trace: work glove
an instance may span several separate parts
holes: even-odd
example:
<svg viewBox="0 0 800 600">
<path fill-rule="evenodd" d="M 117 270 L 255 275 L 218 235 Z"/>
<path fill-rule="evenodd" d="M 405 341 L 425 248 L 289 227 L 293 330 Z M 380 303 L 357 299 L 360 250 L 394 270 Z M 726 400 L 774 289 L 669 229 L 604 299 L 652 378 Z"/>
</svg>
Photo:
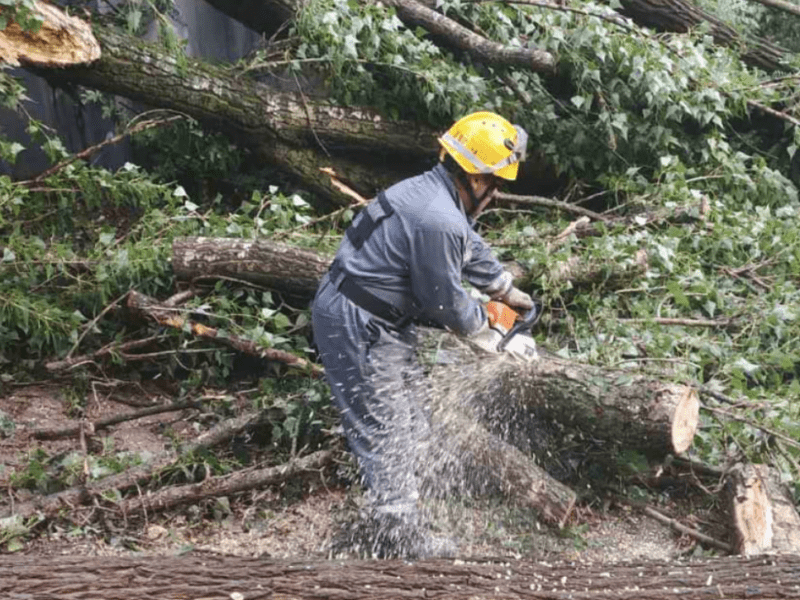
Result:
<svg viewBox="0 0 800 600">
<path fill-rule="evenodd" d="M 505 334 L 511 329 L 518 318 L 519 314 L 507 305 L 498 301 L 489 301 L 486 305 L 487 315 L 489 326 L 500 331 Z"/>
<path fill-rule="evenodd" d="M 512 307 L 518 308 L 528 311 L 534 306 L 531 296 L 515 287 L 513 286 L 502 296 L 495 299 Z"/>
</svg>

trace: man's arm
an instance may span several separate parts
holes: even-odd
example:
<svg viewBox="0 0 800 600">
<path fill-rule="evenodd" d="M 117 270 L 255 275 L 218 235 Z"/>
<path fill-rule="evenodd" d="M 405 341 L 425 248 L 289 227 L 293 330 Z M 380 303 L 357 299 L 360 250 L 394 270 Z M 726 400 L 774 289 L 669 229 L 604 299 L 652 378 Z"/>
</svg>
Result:
<svg viewBox="0 0 800 600">
<path fill-rule="evenodd" d="M 514 287 L 512 274 L 503 267 L 496 258 L 488 245 L 476 232 L 470 229 L 471 258 L 464 269 L 463 276 L 468 282 L 493 299 L 498 300 L 519 308 L 528 309 L 532 308 L 532 299 L 528 295 Z"/>
<path fill-rule="evenodd" d="M 409 266 L 412 291 L 419 306 L 427 317 L 447 328 L 461 335 L 471 335 L 480 329 L 487 320 L 485 310 L 461 285 L 463 258 L 470 240 L 457 227 L 438 224 L 434 225 L 430 224 L 416 228 L 411 244 L 411 252 Z"/>
</svg>

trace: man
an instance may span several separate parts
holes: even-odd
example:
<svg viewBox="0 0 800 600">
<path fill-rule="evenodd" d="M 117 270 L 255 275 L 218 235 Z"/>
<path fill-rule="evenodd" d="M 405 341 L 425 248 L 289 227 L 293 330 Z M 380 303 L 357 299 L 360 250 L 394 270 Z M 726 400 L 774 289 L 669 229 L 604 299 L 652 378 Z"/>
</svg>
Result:
<svg viewBox="0 0 800 600">
<path fill-rule="evenodd" d="M 418 491 L 415 470 L 424 458 L 430 427 L 420 389 L 421 371 L 415 355 L 415 321 L 426 320 L 468 338 L 486 330 L 492 315 L 462 287 L 463 279 L 494 300 L 525 310 L 532 307 L 531 297 L 512 286 L 512 278 L 473 229 L 471 217 L 485 208 L 502 180 L 514 181 L 526 151 L 527 135 L 523 129 L 490 112 L 478 112 L 459 119 L 440 139 L 440 163 L 430 171 L 391 186 L 359 214 L 347 231 L 328 275 L 323 278 L 312 308 L 315 339 L 352 453 L 356 456 L 367 493 L 371 520 L 376 524 L 368 550 L 378 556 L 424 557 L 449 554 L 454 548 L 426 533 L 417 513 Z"/>
</svg>

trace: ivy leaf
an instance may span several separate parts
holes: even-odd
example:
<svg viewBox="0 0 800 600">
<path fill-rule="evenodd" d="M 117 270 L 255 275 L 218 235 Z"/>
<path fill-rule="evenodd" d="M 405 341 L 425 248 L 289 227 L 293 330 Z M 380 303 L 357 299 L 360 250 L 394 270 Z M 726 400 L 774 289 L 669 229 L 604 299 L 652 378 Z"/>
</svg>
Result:
<svg viewBox="0 0 800 600">
<path fill-rule="evenodd" d="M 9 248 L 5 246 L 3 253 L 2 263 L 3 262 L 12 262 L 15 260 L 16 256 L 14 252 Z"/>
<path fill-rule="evenodd" d="M 666 286 L 668 290 L 673 297 L 677 305 L 687 308 L 691 305 L 687 297 L 684 293 L 679 283 L 673 281 L 669 281 Z"/>
<path fill-rule="evenodd" d="M 358 57 L 358 52 L 356 47 L 358 43 L 357 38 L 351 34 L 347 34 L 344 39 L 344 54 L 349 57 L 356 58 Z"/>
<path fill-rule="evenodd" d="M 142 16 L 142 12 L 137 9 L 133 9 L 128 12 L 126 19 L 126 27 L 129 33 L 134 33 L 138 30 L 141 23 Z"/>
</svg>

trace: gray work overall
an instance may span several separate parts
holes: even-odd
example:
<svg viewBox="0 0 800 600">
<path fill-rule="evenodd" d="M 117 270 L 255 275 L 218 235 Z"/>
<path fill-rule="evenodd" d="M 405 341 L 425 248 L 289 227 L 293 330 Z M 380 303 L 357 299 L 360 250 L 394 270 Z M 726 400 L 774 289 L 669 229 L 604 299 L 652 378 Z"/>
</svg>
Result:
<svg viewBox="0 0 800 600">
<path fill-rule="evenodd" d="M 462 335 L 472 335 L 486 323 L 485 308 L 462 287 L 463 279 L 489 296 L 508 291 L 513 280 L 472 227 L 448 172 L 440 164 L 431 170 L 390 187 L 357 216 L 339 248 L 331 271 L 323 278 L 312 308 L 314 337 L 351 450 L 357 458 L 373 511 L 414 516 L 418 494 L 415 467 L 425 460 L 426 444 L 437 443 L 429 438 L 430 426 L 425 411 L 421 368 L 415 355 L 416 337 L 414 319 L 423 319 Z"/>
</svg>

